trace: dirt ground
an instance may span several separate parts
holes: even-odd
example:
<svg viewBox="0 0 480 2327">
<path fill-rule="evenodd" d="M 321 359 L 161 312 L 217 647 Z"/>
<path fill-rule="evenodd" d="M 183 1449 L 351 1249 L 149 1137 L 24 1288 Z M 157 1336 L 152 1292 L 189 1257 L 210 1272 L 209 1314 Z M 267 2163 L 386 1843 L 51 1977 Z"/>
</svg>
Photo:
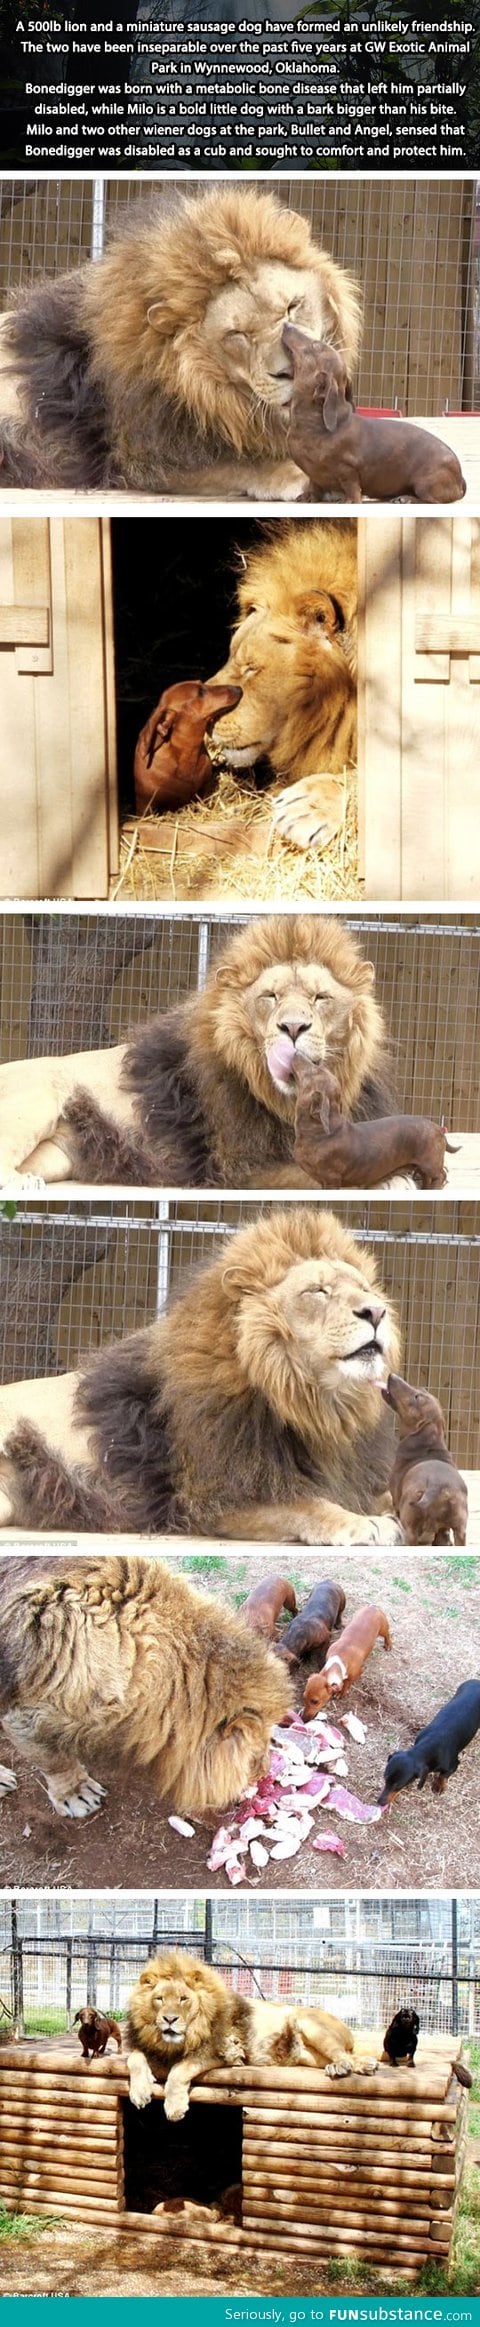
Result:
<svg viewBox="0 0 480 2327">
<path fill-rule="evenodd" d="M 347 1593 L 346 1619 L 365 1601 L 381 1602 L 390 1621 L 394 1644 L 390 1655 L 377 1643 L 360 1679 L 343 1703 L 362 1718 L 368 1732 L 363 1746 L 345 1735 L 348 1788 L 367 1802 L 377 1802 L 387 1755 L 397 1745 L 406 1746 L 462 1681 L 480 1673 L 480 1565 L 473 1557 L 397 1555 L 403 1561 L 361 1555 L 307 1554 L 297 1552 L 290 1569 L 300 1606 L 320 1574 L 334 1575 Z M 226 1814 L 197 1822 L 192 1840 L 178 1835 L 168 1824 L 168 1803 L 159 1803 L 146 1777 L 96 1763 L 93 1773 L 107 1785 L 109 1795 L 98 1814 L 83 1822 L 61 1821 L 49 1804 L 42 1775 L 28 1771 L 16 1757 L 17 1790 L 0 1803 L 1 1881 L 6 1886 L 112 1887 L 213 1890 L 227 1887 L 223 1870 L 213 1875 L 206 1869 L 212 1834 Z M 379 1823 L 361 1826 L 345 1822 L 324 1807 L 316 1814 L 314 1830 L 293 1860 L 271 1862 L 257 1877 L 253 1868 L 244 1889 L 360 1889 L 365 1890 L 469 1888 L 478 1881 L 478 1793 L 480 1770 L 480 1736 L 466 1751 L 460 1769 L 442 1797 L 414 1788 L 402 1795 Z M 221 1598 L 238 1607 L 268 1566 L 263 1552 L 258 1558 L 181 1560 L 181 1567 Z M 319 1853 L 311 1848 L 316 1832 L 335 1831 L 345 1844 L 345 1858 Z M 0 1758 L 8 1763 L 15 1757 L 0 1731 Z M 331 1712 L 337 1722 L 342 1705 Z M 302 1681 L 295 1693 L 301 1704 Z"/>
<path fill-rule="evenodd" d="M 1 2250 L 2 2288 L 3 2295 L 107 2296 L 228 2297 L 316 2296 L 325 2291 L 348 2292 L 353 2282 L 324 2274 L 320 2260 L 313 2259 L 311 2264 L 292 2255 L 281 2263 L 272 2251 L 264 2257 L 257 2252 L 221 2256 L 218 2247 L 195 2247 L 177 2240 L 167 2243 L 147 2234 L 118 2236 L 104 2231 L 81 2233 L 73 2226 L 43 2231 L 39 2236 L 16 2243 L 3 2240 Z M 373 2292 L 394 2291 L 397 2282 L 394 2275 L 387 2281 L 377 2272 L 371 2278 Z"/>
</svg>

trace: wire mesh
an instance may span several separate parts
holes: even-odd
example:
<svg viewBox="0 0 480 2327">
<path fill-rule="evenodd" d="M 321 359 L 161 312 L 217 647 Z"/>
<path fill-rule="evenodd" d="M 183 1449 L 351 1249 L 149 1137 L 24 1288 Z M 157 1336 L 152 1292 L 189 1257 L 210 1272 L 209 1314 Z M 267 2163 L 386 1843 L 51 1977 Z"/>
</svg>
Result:
<svg viewBox="0 0 480 2327">
<path fill-rule="evenodd" d="M 195 1273 L 214 1261 L 231 1232 L 272 1208 L 254 1201 L 161 1200 L 154 1219 L 147 1204 L 112 1207 L 103 1203 L 27 1212 L 0 1224 L 1 1347 L 0 1380 L 9 1381 L 75 1369 L 83 1354 L 156 1318 L 171 1295 L 178 1296 Z M 443 1203 L 440 1218 L 436 1203 L 421 1205 L 374 1202 L 343 1205 L 341 1217 L 361 1243 L 375 1251 L 379 1281 L 399 1312 L 404 1342 L 403 1368 L 410 1381 L 425 1384 L 441 1401 L 457 1462 L 471 1469 L 480 1468 L 480 1205 Z"/>
<path fill-rule="evenodd" d="M 255 917 L 239 913 L 220 922 L 187 914 L 180 920 L 139 912 L 134 915 L 0 915 L 0 1059 L 7 1060 L 85 1050 L 123 1041 L 138 1023 L 176 1004 L 202 985 L 209 968 L 238 926 Z M 387 917 L 348 916 L 346 923 L 375 965 L 377 998 L 384 1012 L 391 1043 L 393 1082 L 401 1109 L 428 1114 L 464 1132 L 480 1132 L 480 922 L 474 916 L 445 916 L 441 922 L 392 914 Z"/>
<path fill-rule="evenodd" d="M 275 182 L 279 198 L 309 217 L 316 239 L 360 281 L 364 303 L 364 328 L 359 380 L 359 399 L 368 405 L 398 406 L 409 415 L 438 415 L 447 408 L 468 411 L 480 408 L 479 285 L 476 246 L 476 185 L 474 179 L 334 179 L 328 174 Z M 95 181 L 3 178 L 0 220 L 0 287 L 6 305 L 13 288 L 32 282 L 41 272 L 56 273 L 85 262 L 95 248 Z M 139 197 L 139 179 L 107 179 L 105 211 L 107 231 Z M 201 194 L 204 181 L 189 178 L 189 193 Z"/>
<path fill-rule="evenodd" d="M 56 1899 L 20 1899 L 13 1907 L 4 1897 L 0 1909 L 0 2034 L 7 2036 L 10 2012 L 21 2018 L 26 2034 L 61 2034 L 86 2000 L 114 2015 L 124 2013 L 129 1994 L 148 1957 L 173 1944 L 215 1964 L 231 1987 L 248 1996 L 282 2000 L 293 1998 L 336 2011 L 354 2027 L 383 2028 L 405 2000 L 419 2012 L 423 2033 L 475 2035 L 480 2023 L 480 1900 L 474 1896 L 457 1901 L 458 1946 L 453 1943 L 452 1902 L 446 1898 L 327 1898 L 293 1902 L 276 1899 L 245 1901 L 132 1898 L 82 1900 L 59 1894 Z"/>
</svg>

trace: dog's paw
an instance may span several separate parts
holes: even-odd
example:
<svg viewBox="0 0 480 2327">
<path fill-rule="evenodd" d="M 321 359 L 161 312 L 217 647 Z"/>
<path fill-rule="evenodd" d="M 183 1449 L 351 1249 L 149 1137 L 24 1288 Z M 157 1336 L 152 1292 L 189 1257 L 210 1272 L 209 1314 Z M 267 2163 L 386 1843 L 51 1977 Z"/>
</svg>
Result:
<svg viewBox="0 0 480 2327">
<path fill-rule="evenodd" d="M 49 1800 L 59 1816 L 67 1818 L 84 1819 L 97 1813 L 106 1794 L 106 1790 L 99 1782 L 92 1778 L 85 1772 L 73 1786 L 64 1789 L 54 1777 L 47 1777 L 47 1788 Z"/>
</svg>

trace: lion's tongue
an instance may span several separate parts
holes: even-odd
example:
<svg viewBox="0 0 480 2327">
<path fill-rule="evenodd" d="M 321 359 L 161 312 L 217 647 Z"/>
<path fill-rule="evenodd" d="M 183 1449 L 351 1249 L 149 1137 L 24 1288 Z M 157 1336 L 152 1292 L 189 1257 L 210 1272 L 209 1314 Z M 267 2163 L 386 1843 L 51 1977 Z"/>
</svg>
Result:
<svg viewBox="0 0 480 2327">
<path fill-rule="evenodd" d="M 267 1064 L 272 1075 L 280 1082 L 290 1083 L 292 1074 L 292 1065 L 295 1053 L 295 1047 L 291 1038 L 286 1035 L 278 1035 L 267 1050 Z"/>
</svg>

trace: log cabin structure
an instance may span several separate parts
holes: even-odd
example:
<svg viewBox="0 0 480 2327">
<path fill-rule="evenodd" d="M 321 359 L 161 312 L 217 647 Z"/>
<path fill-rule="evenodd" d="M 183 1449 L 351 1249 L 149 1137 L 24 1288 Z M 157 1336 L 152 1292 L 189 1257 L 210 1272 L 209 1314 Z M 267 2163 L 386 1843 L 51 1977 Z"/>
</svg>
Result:
<svg viewBox="0 0 480 2327">
<path fill-rule="evenodd" d="M 118 2054 L 84 2062 L 68 2044 L 6 2042 L 0 2049 L 0 2199 L 9 2212 L 57 2213 L 65 2220 L 232 2248 L 322 2259 L 359 2257 L 371 2267 L 413 2280 L 428 2259 L 449 2268 L 466 2139 L 467 2096 L 451 2069 L 462 2048 L 458 2037 L 428 2037 L 420 2041 L 415 2069 L 382 2067 L 371 2079 L 355 2074 L 337 2082 L 315 2068 L 269 2066 L 219 2070 L 192 2087 L 190 2110 L 180 2126 L 165 2119 L 161 2085 L 148 2108 L 140 2113 L 129 2104 L 127 2064 Z M 380 2053 L 382 2039 L 364 2030 L 355 2039 L 358 2052 Z"/>
</svg>

